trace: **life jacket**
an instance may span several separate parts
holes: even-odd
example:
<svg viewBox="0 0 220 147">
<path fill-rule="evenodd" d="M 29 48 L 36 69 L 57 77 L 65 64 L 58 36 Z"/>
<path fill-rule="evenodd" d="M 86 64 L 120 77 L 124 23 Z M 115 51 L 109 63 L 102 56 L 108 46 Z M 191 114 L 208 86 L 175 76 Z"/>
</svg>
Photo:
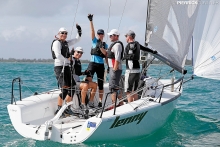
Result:
<svg viewBox="0 0 220 147">
<path fill-rule="evenodd" d="M 133 67 L 133 69 L 140 69 L 140 65 L 139 61 L 140 57 L 140 44 L 136 41 L 128 43 L 125 49 L 124 59 L 126 60 L 126 69 L 129 69 L 129 63 L 127 62 L 132 61 Z"/>
<path fill-rule="evenodd" d="M 140 44 L 136 41 L 128 43 L 125 49 L 125 53 L 123 59 L 128 60 L 139 60 L 140 58 Z M 128 53 L 131 52 L 133 53 Z"/>
<path fill-rule="evenodd" d="M 61 40 L 58 40 L 60 42 L 61 46 L 61 53 L 65 58 L 69 58 L 70 56 L 69 49 L 67 41 L 62 42 Z M 51 45 L 51 49 L 52 57 L 54 59 L 56 59 L 56 57 L 54 52 L 52 48 L 54 41 L 55 41 L 58 39 L 53 40 L 53 41 Z"/>
<path fill-rule="evenodd" d="M 99 39 L 98 38 L 96 45 L 96 47 L 91 49 L 91 55 L 95 55 L 99 56 L 103 58 L 106 56 L 101 52 L 100 47 L 102 43 L 103 42 Z M 103 43 L 104 49 L 106 47 L 106 43 L 104 41 Z"/>
<path fill-rule="evenodd" d="M 74 68 L 73 73 L 74 74 L 79 76 L 82 75 L 81 69 L 82 69 L 80 60 L 78 60 L 73 57 L 75 60 Z"/>
<path fill-rule="evenodd" d="M 115 59 L 115 55 L 114 52 L 111 51 L 112 47 L 117 43 L 120 43 L 122 47 L 121 58 L 122 59 L 123 58 L 124 48 L 123 43 L 120 41 L 117 41 L 113 42 L 110 46 L 107 51 L 107 58 L 114 59 Z"/>
</svg>

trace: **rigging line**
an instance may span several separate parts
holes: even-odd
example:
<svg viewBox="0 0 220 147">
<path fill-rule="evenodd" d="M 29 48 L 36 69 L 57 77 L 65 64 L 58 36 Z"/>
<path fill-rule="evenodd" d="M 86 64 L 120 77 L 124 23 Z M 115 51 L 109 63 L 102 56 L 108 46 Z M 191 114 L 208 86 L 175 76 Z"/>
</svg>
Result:
<svg viewBox="0 0 220 147">
<path fill-rule="evenodd" d="M 124 12 L 126 6 L 127 0 L 126 0 L 123 10 L 119 24 L 118 29 L 119 30 L 122 19 Z"/>
<path fill-rule="evenodd" d="M 111 4 L 111 0 L 110 0 L 109 9 L 108 22 L 107 33 L 109 29 L 109 24 L 110 14 Z M 109 37 L 107 36 L 106 42 L 107 42 Z"/>
<path fill-rule="evenodd" d="M 24 84 L 23 84 L 30 92 L 34 93 L 29 87 Z M 35 96 L 39 99 L 41 100 L 41 98 L 36 95 L 33 96 Z"/>
<path fill-rule="evenodd" d="M 74 16 L 74 19 L 71 32 L 70 39 L 71 39 L 72 34 L 74 25 L 77 12 L 79 3 L 79 0 L 78 1 L 76 9 Z"/>
</svg>

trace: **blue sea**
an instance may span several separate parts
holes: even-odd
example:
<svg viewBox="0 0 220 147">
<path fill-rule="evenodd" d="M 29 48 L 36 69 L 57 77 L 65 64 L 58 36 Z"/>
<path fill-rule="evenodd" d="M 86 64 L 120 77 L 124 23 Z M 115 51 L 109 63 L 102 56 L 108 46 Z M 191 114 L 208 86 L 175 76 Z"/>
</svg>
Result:
<svg viewBox="0 0 220 147">
<path fill-rule="evenodd" d="M 11 87 L 12 79 L 18 77 L 22 78 L 22 96 L 23 98 L 33 94 L 35 92 L 41 92 L 56 88 L 57 86 L 53 70 L 53 63 L 4 63 L 0 62 L 0 136 L 0 146 L 9 147 L 67 147 L 72 146 L 93 147 L 97 146 L 102 147 L 113 147 L 111 146 L 120 147 L 143 147 L 148 146 L 152 147 L 156 146 L 161 147 L 168 147 L 201 146 L 220 146 L 220 89 L 219 91 L 220 82 L 216 80 L 206 79 L 197 77 L 193 80 L 187 82 L 183 85 L 184 89 L 182 95 L 178 100 L 176 107 L 164 126 L 159 129 L 154 133 L 150 135 L 133 139 L 111 142 L 97 142 L 89 144 L 68 145 L 50 141 L 38 141 L 25 138 L 19 135 L 14 129 L 9 118 L 6 106 L 11 103 Z M 150 69 L 148 73 L 153 76 L 158 77 L 164 77 L 170 68 L 159 65 L 151 65 Z M 188 72 L 186 75 L 186 79 L 190 77 L 192 68 L 188 66 Z M 15 92 L 15 97 L 18 101 L 18 92 Z M 83 69 L 87 68 L 87 64 L 83 64 Z M 15 85 L 15 89 L 17 89 L 17 85 Z M 105 134 L 108 134 L 107 130 Z"/>
</svg>

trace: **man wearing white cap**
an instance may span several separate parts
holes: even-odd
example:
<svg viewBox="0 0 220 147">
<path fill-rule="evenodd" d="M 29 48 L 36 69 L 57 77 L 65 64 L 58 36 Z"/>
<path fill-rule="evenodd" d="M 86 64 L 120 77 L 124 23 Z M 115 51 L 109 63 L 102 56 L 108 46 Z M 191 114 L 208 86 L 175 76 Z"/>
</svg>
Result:
<svg viewBox="0 0 220 147">
<path fill-rule="evenodd" d="M 76 85 L 75 81 L 73 80 L 72 79 L 73 83 L 69 82 L 71 81 L 71 74 L 69 66 L 70 64 L 70 59 L 71 61 L 69 50 L 69 46 L 73 45 L 79 41 L 82 33 L 81 31 L 81 27 L 77 24 L 76 27 L 78 31 L 76 38 L 70 40 L 66 40 L 67 36 L 68 33 L 66 29 L 62 27 L 62 28 L 59 29 L 58 36 L 55 40 L 53 40 L 51 47 L 52 56 L 54 60 L 54 69 L 57 81 L 58 81 L 59 86 L 61 89 L 61 93 L 59 94 L 58 101 L 58 108 L 55 113 L 56 115 L 62 106 L 62 102 L 66 97 L 66 101 L 69 102 L 73 99 L 71 98 L 75 91 L 70 88 L 75 85 Z M 63 112 L 66 114 L 72 114 L 70 107 Z"/>
<path fill-rule="evenodd" d="M 113 92 L 112 97 L 112 102 L 114 103 L 116 100 L 116 91 L 120 90 L 119 83 L 121 77 L 122 71 L 122 61 L 124 49 L 123 44 L 120 40 L 119 42 L 119 35 L 120 35 L 117 29 L 112 29 L 108 34 L 112 43 L 107 51 L 108 64 L 109 64 L 110 69 L 109 73 L 110 73 L 109 85 L 110 91 L 112 91 Z"/>
<path fill-rule="evenodd" d="M 80 77 L 78 76 L 85 75 L 88 73 L 82 72 L 82 68 L 81 64 L 80 59 L 82 56 L 83 52 L 83 48 L 81 47 L 76 47 L 75 49 L 73 48 L 71 52 L 73 63 L 73 76 L 76 82 L 77 86 L 81 91 L 81 107 L 83 110 L 87 109 L 86 103 L 85 101 L 87 92 L 91 87 L 90 95 L 90 99 L 89 103 L 95 104 L 93 102 L 97 87 L 97 83 L 93 82 L 85 81 L 80 81 Z M 94 108 L 94 105 L 93 106 Z"/>
</svg>

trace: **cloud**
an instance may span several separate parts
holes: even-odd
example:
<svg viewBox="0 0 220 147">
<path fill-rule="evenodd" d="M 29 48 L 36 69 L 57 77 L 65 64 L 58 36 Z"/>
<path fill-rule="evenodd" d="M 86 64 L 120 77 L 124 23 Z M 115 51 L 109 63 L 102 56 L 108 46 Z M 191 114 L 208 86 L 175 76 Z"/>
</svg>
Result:
<svg viewBox="0 0 220 147">
<path fill-rule="evenodd" d="M 74 46 L 81 46 L 88 51 L 83 55 L 83 59 L 90 59 L 91 40 L 90 35 L 90 28 L 89 21 L 87 17 L 88 13 L 94 14 L 94 24 L 96 32 L 100 28 L 104 29 L 107 32 L 114 28 L 118 28 L 120 23 L 119 33 L 123 34 L 119 37 L 125 44 L 125 38 L 122 36 L 130 29 L 135 31 L 137 35 L 137 39 L 141 44 L 144 39 L 145 25 L 146 13 L 147 9 L 146 6 L 147 2 L 142 0 L 131 1 L 127 0 L 126 7 L 125 4 L 126 0 L 79 0 L 71 0 L 59 1 L 49 0 L 45 1 L 29 0 L 24 0 L 20 1 L 16 0 L 9 0 L 5 1 L 0 1 L 0 15 L 1 19 L 0 38 L 2 40 L 0 49 L 1 51 L 1 57 L 6 58 L 12 57 L 13 58 L 51 58 L 50 47 L 51 43 L 58 31 L 59 27 L 65 27 L 70 32 L 68 38 L 74 38 L 76 34 L 75 22 L 81 25 L 83 34 L 81 41 Z M 111 1 L 110 16 L 109 15 L 109 11 L 110 1 Z M 121 18 L 124 7 L 125 6 L 123 17 Z M 7 52 L 2 51 L 4 47 Z M 10 52 L 17 53 L 12 55 Z M 109 39 L 108 40 L 107 44 L 110 44 Z M 79 1 L 78 9 L 76 8 Z M 105 40 L 109 37 L 106 35 Z"/>
<path fill-rule="evenodd" d="M 10 40 L 14 38 L 17 39 L 21 38 L 23 33 L 25 32 L 26 28 L 23 26 L 18 26 L 20 27 L 13 29 L 15 30 L 9 29 L 11 30 L 4 30 L 1 34 L 2 37 L 7 41 L 9 41 L 10 38 Z"/>
<path fill-rule="evenodd" d="M 63 13 L 62 12 L 67 10 L 68 5 L 70 6 L 74 6 L 76 1 L 65 0 L 65 2 L 63 1 L 45 0 L 47 1 L 29 0 L 21 0 L 23 1 L 15 0 L 9 0 L 5 1 L 1 1 L 0 4 L 0 14 L 3 16 L 19 16 L 38 17 L 48 17 L 53 16 L 59 14 Z"/>
</svg>

